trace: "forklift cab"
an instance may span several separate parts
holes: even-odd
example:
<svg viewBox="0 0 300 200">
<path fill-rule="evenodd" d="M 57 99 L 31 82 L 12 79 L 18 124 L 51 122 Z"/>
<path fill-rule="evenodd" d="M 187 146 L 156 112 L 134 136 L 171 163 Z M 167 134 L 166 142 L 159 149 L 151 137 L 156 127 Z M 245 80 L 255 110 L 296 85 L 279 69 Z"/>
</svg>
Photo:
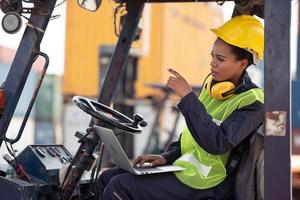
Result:
<svg viewBox="0 0 300 200">
<path fill-rule="evenodd" d="M 36 15 L 30 15 L 29 24 L 33 24 L 33 27 L 27 27 L 11 67 L 11 70 L 6 79 L 6 84 L 2 87 L 7 97 L 6 104 L 3 109 L 3 115 L 0 119 L 0 146 L 5 139 L 5 134 L 27 77 L 34 60 L 39 53 L 39 46 L 48 23 L 56 0 L 49 0 L 49 6 L 44 16 Z M 169 1 L 169 0 L 148 0 L 146 1 L 137 1 L 132 3 L 128 3 L 128 13 L 123 26 L 116 49 L 112 57 L 107 77 L 103 84 L 103 88 L 100 93 L 98 101 L 105 105 L 109 105 L 116 85 L 116 81 L 121 73 L 123 65 L 129 52 L 129 48 L 135 36 L 136 31 L 143 8 L 144 2 L 182 2 L 178 0 Z M 273 37 L 269 37 L 265 44 L 273 44 L 276 51 L 267 54 L 268 66 L 266 70 L 270 71 L 270 67 L 277 62 L 276 55 L 280 60 L 277 65 L 287 66 L 288 58 L 285 53 L 289 53 L 287 47 L 285 33 L 288 32 L 286 26 L 288 25 L 286 22 L 289 17 L 289 7 L 286 3 L 282 3 L 278 0 L 274 3 L 266 2 L 270 9 L 265 10 L 268 20 L 268 25 L 272 23 L 273 29 L 267 27 L 269 31 L 277 28 L 279 30 L 268 32 L 269 35 L 280 35 L 281 41 L 274 41 Z M 249 156 L 251 151 L 251 147 L 248 154 L 241 159 L 236 178 L 240 180 L 236 182 L 235 191 L 247 195 L 248 189 L 244 190 L 240 190 L 236 187 L 242 186 L 245 180 L 250 181 L 246 178 L 250 176 L 256 178 L 252 179 L 250 186 L 251 191 L 256 191 L 262 187 L 254 189 L 252 184 L 257 184 L 256 177 L 261 174 L 254 174 L 257 172 L 256 168 L 251 169 L 250 174 L 246 169 L 250 161 L 255 167 L 263 165 L 263 148 L 259 148 L 258 154 L 254 153 L 254 157 Z M 289 184 L 282 185 L 281 190 L 272 190 L 279 178 L 284 178 L 283 182 L 287 183 L 288 176 L 269 176 L 275 172 L 282 166 L 280 175 L 288 171 L 288 159 L 283 158 L 282 163 L 278 163 L 278 158 L 272 158 L 265 160 L 270 164 L 276 163 L 280 165 L 273 168 L 268 174 L 268 181 L 274 180 L 274 184 L 268 184 L 266 190 L 270 196 L 275 196 L 278 198 L 289 195 Z M 244 10 L 246 13 L 256 14 L 263 17 L 263 0 L 239 0 L 235 3 L 240 3 L 235 8 L 236 13 L 242 14 Z M 283 97 L 289 98 L 289 95 L 282 95 L 282 92 L 290 93 L 282 87 L 275 86 L 276 88 L 271 87 L 272 93 L 267 93 L 266 97 L 277 99 L 276 103 L 284 103 L 287 101 Z M 100 6 L 102 0 L 79 0 L 78 4 L 83 7 L 92 11 L 96 11 Z M 289 141 L 289 135 L 286 135 L 285 140 L 276 143 L 278 137 L 271 138 L 269 145 L 274 144 L 281 144 L 277 147 L 285 146 Z M 84 101 L 84 106 L 93 110 L 94 104 Z M 129 124 L 130 128 L 137 123 L 133 120 L 124 122 Z M 286 73 L 279 67 L 278 73 L 282 72 L 281 77 L 285 77 Z M 91 141 L 87 136 L 80 139 L 87 143 Z M 285 88 L 288 78 L 281 81 Z M 274 155 L 280 148 L 272 149 Z M 65 190 L 67 195 L 73 192 L 72 190 Z M 30 189 L 34 191 L 37 189 L 34 184 Z M 251 141 L 257 141 L 251 139 L 256 137 L 252 137 L 248 144 L 252 147 Z M 4 178 L 4 182 L 10 182 L 4 185 L 13 183 Z M 280 7 L 280 12 L 272 11 L 273 8 L 279 10 Z M 115 2 L 128 2 L 124 0 L 118 0 Z M 18 22 L 13 28 L 18 29 Z M 277 52 L 283 53 L 280 57 Z M 268 110 L 274 109 L 272 105 Z M 1 3 L 11 1 L 5 1 L 1 0 Z M 225 2 L 223 1 L 216 1 L 219 3 Z M 271 72 L 270 78 L 274 76 Z M 286 11 L 288 15 L 283 15 Z M 207 0 L 207 2 L 212 1 L 216 0 Z M 270 79 L 266 80 L 270 83 Z M 283 108 L 289 112 L 287 108 Z M 277 23 L 276 20 L 279 22 L 285 23 Z M 8 26 L 9 30 L 12 27 Z"/>
<path fill-rule="evenodd" d="M 231 157 L 238 157 L 238 159 L 231 159 L 231 164 L 229 160 L 228 165 L 236 165 L 233 167 L 236 167 L 230 176 L 234 176 L 235 184 L 232 193 L 223 198 L 226 199 L 235 199 L 252 200 L 256 199 L 260 200 L 264 199 L 264 147 L 264 142 L 263 124 L 257 130 L 257 131 L 244 140 L 242 144 L 232 151 Z M 247 1 L 247 4 L 242 4 L 240 0 L 240 4 L 236 5 L 233 12 L 233 16 L 246 13 L 241 12 L 251 8 L 252 9 L 251 13 L 254 13 L 259 16 L 263 18 L 263 1 L 256 1 L 257 5 L 252 4 L 255 1 Z M 91 11 L 95 11 L 99 8 L 101 4 L 101 0 L 78 0 L 78 5 L 86 9 Z M 241 152 L 241 145 L 242 149 L 243 152 Z"/>
</svg>

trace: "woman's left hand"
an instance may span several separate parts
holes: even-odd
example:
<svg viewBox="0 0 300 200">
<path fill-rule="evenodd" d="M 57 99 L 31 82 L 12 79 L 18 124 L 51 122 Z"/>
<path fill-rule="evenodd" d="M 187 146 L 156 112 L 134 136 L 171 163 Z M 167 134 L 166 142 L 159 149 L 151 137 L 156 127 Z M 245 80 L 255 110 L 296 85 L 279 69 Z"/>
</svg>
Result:
<svg viewBox="0 0 300 200">
<path fill-rule="evenodd" d="M 165 158 L 161 155 L 147 154 L 146 155 L 142 155 L 137 157 L 134 162 L 133 161 L 134 166 L 139 167 L 144 166 L 145 163 L 148 163 L 148 167 L 150 163 L 150 166 L 154 166 L 165 165 L 167 162 Z"/>
<path fill-rule="evenodd" d="M 167 82 L 167 86 L 171 89 L 182 98 L 188 94 L 189 93 L 193 91 L 191 87 L 187 82 L 179 73 L 172 69 L 168 69 L 169 72 L 175 76 L 170 76 Z"/>
</svg>

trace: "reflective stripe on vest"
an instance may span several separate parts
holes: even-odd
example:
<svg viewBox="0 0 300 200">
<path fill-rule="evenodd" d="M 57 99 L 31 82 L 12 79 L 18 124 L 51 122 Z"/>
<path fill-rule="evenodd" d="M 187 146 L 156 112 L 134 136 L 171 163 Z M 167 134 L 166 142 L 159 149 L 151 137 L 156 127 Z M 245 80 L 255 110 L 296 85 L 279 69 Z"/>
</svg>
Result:
<svg viewBox="0 0 300 200">
<path fill-rule="evenodd" d="M 226 171 L 225 166 L 230 152 L 218 155 L 210 154 L 197 144 L 187 127 L 182 131 L 181 138 L 181 154 L 183 155 L 172 164 L 186 168 L 185 170 L 179 172 L 175 172 L 176 177 L 184 184 L 196 189 L 206 189 L 217 185 L 225 179 L 226 175 Z M 234 95 L 226 100 L 220 101 L 214 99 L 208 95 L 206 90 L 202 90 L 199 99 L 205 107 L 208 114 L 212 116 L 214 122 L 219 125 L 234 111 L 258 101 L 263 103 L 264 99 L 264 95 L 262 90 L 258 88 L 254 88 L 239 94 Z"/>
</svg>

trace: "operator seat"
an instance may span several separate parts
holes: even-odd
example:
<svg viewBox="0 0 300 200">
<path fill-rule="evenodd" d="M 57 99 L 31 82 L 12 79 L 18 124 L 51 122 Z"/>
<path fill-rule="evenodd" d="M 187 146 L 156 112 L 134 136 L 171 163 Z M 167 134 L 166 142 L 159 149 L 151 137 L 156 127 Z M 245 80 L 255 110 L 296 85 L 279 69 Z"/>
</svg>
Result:
<svg viewBox="0 0 300 200">
<path fill-rule="evenodd" d="M 235 183 L 233 191 L 233 197 L 235 197 L 231 199 L 238 200 L 264 200 L 264 134 L 263 125 L 255 132 L 257 133 L 252 134 L 250 138 L 243 142 L 245 146 L 245 150 L 241 158 L 240 162 L 234 175 Z"/>
<path fill-rule="evenodd" d="M 227 164 L 226 169 L 227 167 L 228 176 L 234 176 L 234 183 L 233 190 L 228 194 L 224 196 L 223 200 L 264 200 L 264 143 L 263 124 L 257 130 L 250 135 L 238 146 L 231 151 Z M 232 158 L 238 154 L 242 146 L 243 152 L 239 156 L 238 162 Z M 229 163 L 237 165 L 232 171 L 228 170 Z M 212 198 L 199 199 L 202 200 L 215 200 Z"/>
<path fill-rule="evenodd" d="M 228 194 L 226 194 L 223 200 L 264 200 L 264 138 L 262 126 L 260 126 L 257 130 L 244 140 L 241 144 L 245 148 L 241 155 L 239 162 L 234 170 L 234 172 L 228 176 L 234 176 L 234 186 L 232 191 Z M 236 153 L 237 147 L 231 152 L 231 155 Z M 201 199 L 199 200 L 215 200 L 211 198 Z"/>
</svg>

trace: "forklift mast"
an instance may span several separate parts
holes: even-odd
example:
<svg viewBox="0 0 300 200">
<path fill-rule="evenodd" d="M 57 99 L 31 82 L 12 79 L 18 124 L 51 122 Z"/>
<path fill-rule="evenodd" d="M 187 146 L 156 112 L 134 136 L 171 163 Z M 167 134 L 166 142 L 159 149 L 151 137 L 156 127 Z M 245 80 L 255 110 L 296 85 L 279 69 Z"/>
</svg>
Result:
<svg viewBox="0 0 300 200">
<path fill-rule="evenodd" d="M 7 130 L 16 107 L 29 74 L 31 70 L 32 66 L 40 51 L 40 45 L 50 19 L 57 0 L 35 0 L 32 2 L 34 6 L 30 15 L 27 26 L 25 30 L 16 53 L 8 74 L 2 88 L 4 92 L 6 99 L 2 114 L 0 120 L 0 147 L 3 141 L 3 140 L 7 140 L 6 135 Z M 22 13 L 23 10 L 21 1 L 1 0 L 1 9 L 9 14 L 11 12 Z M 17 5 L 13 2 L 18 2 L 18 7 Z M 30 11 L 26 10 L 27 14 Z"/>
</svg>

